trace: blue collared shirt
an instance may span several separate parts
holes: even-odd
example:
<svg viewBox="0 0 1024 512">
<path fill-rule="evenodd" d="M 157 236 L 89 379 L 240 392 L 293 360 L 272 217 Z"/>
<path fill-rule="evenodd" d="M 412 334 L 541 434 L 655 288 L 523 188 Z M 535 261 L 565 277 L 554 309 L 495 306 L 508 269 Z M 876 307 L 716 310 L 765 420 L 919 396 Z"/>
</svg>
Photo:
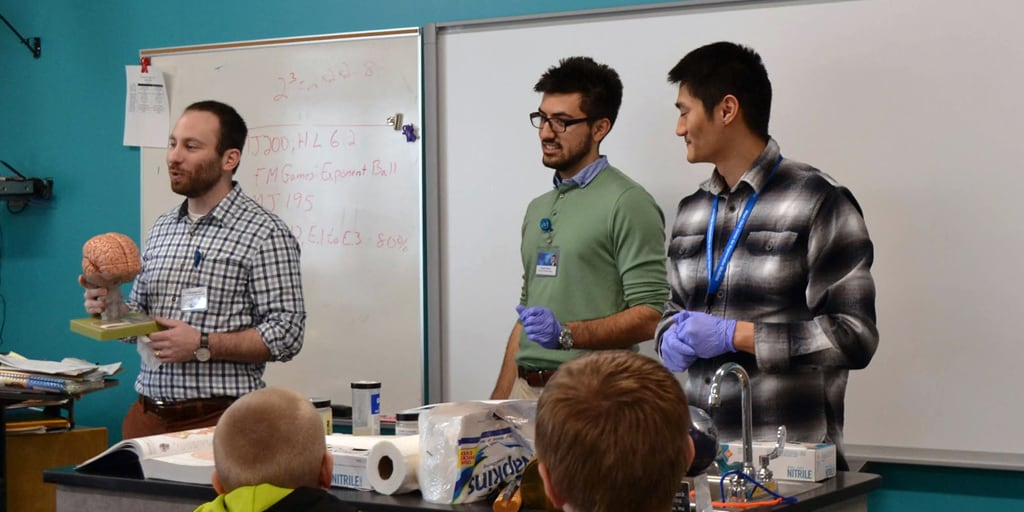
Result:
<svg viewBox="0 0 1024 512">
<path fill-rule="evenodd" d="M 602 155 L 596 160 L 585 167 L 574 176 L 567 180 L 562 180 L 556 171 L 553 178 L 553 187 L 558 188 L 564 183 L 573 183 L 580 188 L 584 188 L 596 177 L 599 172 L 609 166 L 608 160 L 606 156 Z"/>
</svg>

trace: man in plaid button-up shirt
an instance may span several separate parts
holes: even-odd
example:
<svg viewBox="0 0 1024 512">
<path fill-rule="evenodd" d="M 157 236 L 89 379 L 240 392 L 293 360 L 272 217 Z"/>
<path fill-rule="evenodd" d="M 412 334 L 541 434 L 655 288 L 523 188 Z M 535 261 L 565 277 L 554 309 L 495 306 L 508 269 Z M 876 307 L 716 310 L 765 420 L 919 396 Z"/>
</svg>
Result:
<svg viewBox="0 0 1024 512">
<path fill-rule="evenodd" d="M 849 370 L 863 368 L 870 362 L 878 343 L 874 304 L 875 290 L 870 271 L 874 252 L 860 208 L 851 192 L 812 166 L 784 158 L 777 143 L 767 134 L 772 89 L 760 57 L 751 49 L 730 43 L 715 43 L 690 52 L 669 74 L 669 81 L 679 85 L 677 134 L 686 139 L 687 161 L 715 163 L 713 174 L 696 192 L 680 201 L 669 248 L 671 297 L 657 332 L 659 352 L 670 370 L 688 372 L 687 391 L 689 403 L 706 408 L 712 375 L 724 362 L 739 362 L 751 376 L 754 438 L 773 439 L 777 426 L 786 424 L 791 441 L 836 443 L 839 469 L 846 469 L 842 440 L 845 389 Z M 710 410 L 723 440 L 739 439 L 741 426 L 739 385 L 726 378 L 722 406 Z"/>
<path fill-rule="evenodd" d="M 267 361 L 289 361 L 302 349 L 305 319 L 298 243 L 284 222 L 242 193 L 240 186 L 233 181 L 247 133 L 244 121 L 231 106 L 207 100 L 188 106 L 172 130 L 167 155 L 168 173 L 172 190 L 187 198 L 180 206 L 158 217 L 147 238 L 142 255 L 142 268 L 128 301 L 128 307 L 154 317 L 163 329 L 139 343 L 144 362 L 135 386 L 141 397 L 127 413 L 122 430 L 125 438 L 213 425 L 232 399 L 265 386 L 262 377 Z M 102 311 L 104 289 L 86 289 L 86 310 L 94 314 Z"/>
</svg>

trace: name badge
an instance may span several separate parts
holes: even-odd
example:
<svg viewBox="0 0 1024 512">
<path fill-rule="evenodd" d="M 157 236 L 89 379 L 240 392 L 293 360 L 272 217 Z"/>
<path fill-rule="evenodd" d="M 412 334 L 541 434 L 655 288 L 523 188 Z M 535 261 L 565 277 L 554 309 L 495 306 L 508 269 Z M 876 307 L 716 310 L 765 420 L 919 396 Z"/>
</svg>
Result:
<svg viewBox="0 0 1024 512">
<path fill-rule="evenodd" d="M 535 273 L 538 276 L 553 277 L 557 276 L 559 254 L 557 248 L 549 247 L 538 248 L 537 261 Z"/>
<path fill-rule="evenodd" d="M 202 286 L 184 289 L 181 294 L 181 310 L 189 312 L 198 311 L 207 311 L 208 299 L 207 287 Z"/>
</svg>

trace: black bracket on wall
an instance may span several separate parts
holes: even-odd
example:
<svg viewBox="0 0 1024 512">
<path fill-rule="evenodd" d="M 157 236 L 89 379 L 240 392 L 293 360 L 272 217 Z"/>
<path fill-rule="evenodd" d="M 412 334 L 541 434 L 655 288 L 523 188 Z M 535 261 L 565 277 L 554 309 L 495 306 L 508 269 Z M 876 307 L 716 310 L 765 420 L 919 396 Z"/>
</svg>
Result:
<svg viewBox="0 0 1024 512">
<path fill-rule="evenodd" d="M 53 195 L 53 178 L 34 178 L 25 176 L 5 161 L 0 160 L 1 164 L 16 175 L 12 177 L 0 176 L 0 202 L 7 201 L 7 210 L 12 213 L 20 213 L 31 203 L 51 200 Z"/>
<path fill-rule="evenodd" d="M 11 30 L 19 39 L 33 54 L 36 59 L 40 58 L 41 54 L 41 40 L 39 37 L 25 38 L 15 29 L 1 13 L 0 18 Z"/>
</svg>

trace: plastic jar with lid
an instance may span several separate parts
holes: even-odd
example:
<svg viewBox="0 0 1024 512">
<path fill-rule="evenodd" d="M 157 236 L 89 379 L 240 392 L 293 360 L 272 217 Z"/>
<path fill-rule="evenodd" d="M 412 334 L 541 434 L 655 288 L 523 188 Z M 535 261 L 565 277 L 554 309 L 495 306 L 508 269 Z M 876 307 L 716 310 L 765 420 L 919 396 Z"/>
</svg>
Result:
<svg viewBox="0 0 1024 512">
<path fill-rule="evenodd" d="M 352 410 L 352 435 L 378 435 L 380 431 L 380 425 L 379 421 L 380 411 L 381 383 L 377 381 L 356 381 L 351 383 L 353 397 Z"/>
<path fill-rule="evenodd" d="M 404 411 L 396 414 L 395 436 L 408 435 L 418 435 L 418 411 Z"/>
<path fill-rule="evenodd" d="M 333 433 L 333 416 L 331 404 L 331 400 L 326 398 L 315 397 L 309 399 L 316 409 L 322 418 L 325 434 L 326 435 Z"/>
</svg>

